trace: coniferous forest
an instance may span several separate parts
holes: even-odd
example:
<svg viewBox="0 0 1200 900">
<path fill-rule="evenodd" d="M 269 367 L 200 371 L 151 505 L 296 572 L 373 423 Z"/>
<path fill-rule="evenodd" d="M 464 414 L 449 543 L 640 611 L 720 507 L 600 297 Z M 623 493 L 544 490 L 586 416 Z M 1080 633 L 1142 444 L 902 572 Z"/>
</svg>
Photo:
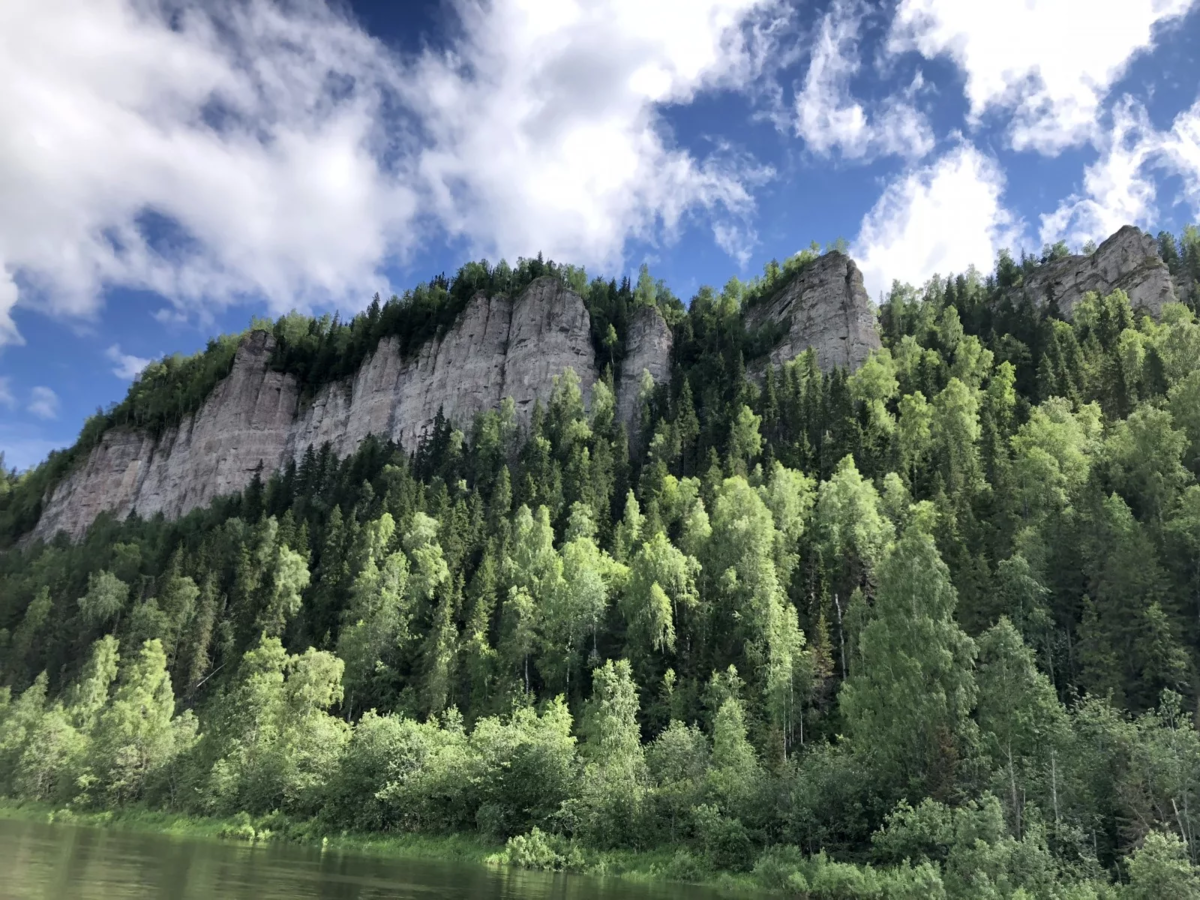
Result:
<svg viewBox="0 0 1200 900">
<path fill-rule="evenodd" d="M 251 326 L 275 333 L 274 364 L 311 388 L 350 373 L 384 336 L 399 335 L 404 353 L 448 327 L 475 291 L 511 291 L 551 273 L 583 295 L 606 372 L 587 404 L 569 371 L 522 428 L 510 404 L 458 429 L 441 417 L 416 448 L 370 439 L 346 460 L 323 448 L 178 521 L 100 518 L 79 542 L 23 543 L 48 489 L 112 426 L 163 429 L 197 407 L 232 364 L 237 336 L 212 341 L 204 354 L 154 363 L 122 402 L 89 420 L 77 445 L 30 472 L 0 477 L 0 796 L 76 809 L 148 808 L 227 818 L 302 839 L 346 832 L 472 833 L 529 867 L 595 869 L 608 851 L 657 852 L 662 877 L 702 881 L 725 871 L 794 896 L 818 898 L 1179 898 L 1200 896 L 1200 318 L 1200 231 L 1159 235 L 1160 252 L 1184 291 L 1157 321 L 1137 314 L 1124 294 L 1089 295 L 1070 316 L 1017 299 L 1022 280 L 1066 251 L 1061 246 L 914 289 L 897 284 L 878 311 L 883 347 L 856 372 L 818 370 L 812 351 L 775 369 L 761 363 L 772 336 L 746 331 L 743 314 L 816 256 L 810 252 L 682 303 L 648 274 L 619 284 L 540 260 L 471 264 L 344 322 L 293 315 Z M 637 306 L 657 305 L 675 333 L 670 381 L 643 390 L 633 428 L 617 422 L 612 375 Z"/>
</svg>

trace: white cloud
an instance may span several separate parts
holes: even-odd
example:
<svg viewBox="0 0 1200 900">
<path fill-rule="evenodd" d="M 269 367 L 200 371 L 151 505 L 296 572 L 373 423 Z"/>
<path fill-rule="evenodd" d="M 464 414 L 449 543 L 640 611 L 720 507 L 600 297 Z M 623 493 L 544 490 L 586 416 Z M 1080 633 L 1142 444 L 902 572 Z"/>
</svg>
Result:
<svg viewBox="0 0 1200 900">
<path fill-rule="evenodd" d="M 17 404 L 12 389 L 11 378 L 6 376 L 0 376 L 0 407 L 4 407 L 10 410 L 15 409 Z"/>
<path fill-rule="evenodd" d="M 827 156 L 836 150 L 850 160 L 885 154 L 894 154 L 916 159 L 925 156 L 934 148 L 934 138 L 926 117 L 905 96 L 893 96 L 886 101 L 877 115 L 871 116 L 851 94 L 850 81 L 861 69 L 859 39 L 866 8 L 860 0 L 836 0 L 824 16 L 813 40 L 812 56 L 802 89 L 796 99 L 795 131 L 815 153 Z"/>
<path fill-rule="evenodd" d="M 964 272 L 970 265 L 989 270 L 999 250 L 1020 243 L 1020 226 L 1001 202 L 1006 179 L 996 162 L 965 142 L 927 166 L 903 175 L 891 183 L 865 218 L 851 252 L 859 262 L 869 294 L 876 300 L 890 289 L 893 280 L 920 286 L 934 274 L 947 275 Z"/>
<path fill-rule="evenodd" d="M 991 0 L 977 3 L 960 0 L 902 0 L 897 10 L 888 44 L 894 53 L 915 49 L 927 58 L 949 54 L 966 75 L 965 91 L 974 121 L 992 107 L 1010 111 L 1012 147 L 1053 154 L 1095 136 L 1100 105 L 1135 55 L 1152 46 L 1156 27 L 1185 15 L 1197 0 Z"/>
<path fill-rule="evenodd" d="M 12 317 L 12 312 L 17 302 L 18 296 L 18 289 L 5 267 L 3 257 L 0 255 L 0 348 L 7 344 L 24 344 L 23 339 L 19 333 Z"/>
<path fill-rule="evenodd" d="M 138 357 L 133 355 L 122 353 L 119 344 L 114 344 L 107 349 L 105 354 L 108 359 L 115 364 L 112 373 L 123 380 L 133 380 L 137 378 L 145 367 L 150 363 L 151 359 Z"/>
<path fill-rule="evenodd" d="M 19 301 L 59 315 L 94 316 L 103 286 L 118 284 L 157 290 L 183 305 L 232 302 L 241 294 L 263 295 L 274 310 L 363 293 L 380 283 L 376 271 L 390 244 L 402 245 L 415 200 L 378 160 L 386 141 L 378 117 L 385 86 L 396 74 L 380 44 L 320 4 L 303 2 L 283 8 L 267 2 L 148 3 L 129 0 L 11 0 L 0 6 L 0 115 L 7 124 L 0 136 L 0 265 L 9 279 L 19 271 L 30 284 Z M 180 231 L 175 252 L 159 254 L 146 224 L 149 213 Z"/>
<path fill-rule="evenodd" d="M 406 85 L 405 101 L 418 113 L 428 143 L 417 155 L 417 167 L 435 213 L 451 234 L 465 236 L 478 252 L 512 255 L 544 251 L 556 257 L 600 265 L 616 263 L 629 236 L 651 239 L 660 228 L 670 237 L 687 211 L 700 207 L 714 214 L 723 234 L 754 205 L 749 188 L 770 173 L 723 152 L 701 160 L 671 146 L 655 110 L 662 103 L 688 103 L 702 89 L 746 86 L 765 64 L 764 32 L 741 27 L 758 16 L 773 14 L 773 3 L 760 0 L 611 0 L 587 3 L 576 0 L 528 0 L 482 4 L 458 0 L 463 32 L 453 53 L 425 52 Z"/>
<path fill-rule="evenodd" d="M 30 392 L 31 399 L 27 409 L 31 414 L 40 418 L 49 420 L 57 418 L 59 407 L 59 399 L 57 395 L 50 387 L 36 386 Z"/>
<path fill-rule="evenodd" d="M 161 292 L 184 319 L 245 298 L 265 298 L 272 312 L 319 303 L 358 305 L 385 281 L 380 271 L 395 258 L 408 258 L 433 226 L 490 253 L 537 253 L 596 263 L 618 259 L 629 237 L 669 236 L 689 211 L 700 209 L 745 235 L 752 188 L 770 173 L 724 151 L 699 159 L 674 147 L 657 113 L 660 103 L 687 103 L 699 90 L 746 86 L 770 63 L 776 0 L 495 0 L 455 0 L 462 27 L 449 49 L 402 59 L 322 0 L 154 0 L 6 0 L 0 8 L 0 296 L 0 345 L 20 340 L 11 313 L 16 304 L 57 315 L 95 318 L 105 286 L 121 285 Z"/>
<path fill-rule="evenodd" d="M 1102 141 L 1100 158 L 1084 170 L 1083 195 L 1073 194 L 1064 200 L 1054 212 L 1041 217 L 1041 239 L 1044 244 L 1064 240 L 1075 248 L 1090 240 L 1101 241 L 1126 224 L 1147 225 L 1154 213 L 1155 185 L 1146 169 L 1148 163 L 1157 151 L 1160 143 L 1143 108 L 1126 98 L 1114 108 L 1112 128 Z"/>
<path fill-rule="evenodd" d="M 1171 129 L 1161 140 L 1162 165 L 1182 176 L 1184 193 L 1194 216 L 1200 219 L 1200 99 L 1191 108 L 1180 113 L 1175 119 Z"/>
<path fill-rule="evenodd" d="M 1195 215 L 1200 216 L 1200 100 L 1176 117 L 1170 129 L 1161 132 L 1154 128 L 1144 107 L 1128 95 L 1113 107 L 1111 128 L 1098 144 L 1099 158 L 1085 169 L 1082 190 L 1065 198 L 1054 212 L 1041 217 L 1043 243 L 1062 239 L 1076 246 L 1090 240 L 1101 241 L 1126 223 L 1153 228 L 1157 214 L 1155 168 L 1182 178 L 1183 195 Z"/>
</svg>

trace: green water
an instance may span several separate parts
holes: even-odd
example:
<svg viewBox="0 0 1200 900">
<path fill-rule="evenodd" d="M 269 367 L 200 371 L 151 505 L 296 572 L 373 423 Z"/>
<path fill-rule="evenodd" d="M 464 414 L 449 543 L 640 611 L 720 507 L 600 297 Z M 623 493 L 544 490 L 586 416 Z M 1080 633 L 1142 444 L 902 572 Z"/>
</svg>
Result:
<svg viewBox="0 0 1200 900">
<path fill-rule="evenodd" d="M 526 898 L 540 900 L 710 900 L 718 894 L 682 885 L 638 885 L 615 880 L 498 869 L 454 863 L 393 860 L 279 844 L 257 845 L 0 819 L 0 897 L 27 900 L 162 900 L 217 898 L 224 900 L 384 900 L 446 900 Z"/>
</svg>

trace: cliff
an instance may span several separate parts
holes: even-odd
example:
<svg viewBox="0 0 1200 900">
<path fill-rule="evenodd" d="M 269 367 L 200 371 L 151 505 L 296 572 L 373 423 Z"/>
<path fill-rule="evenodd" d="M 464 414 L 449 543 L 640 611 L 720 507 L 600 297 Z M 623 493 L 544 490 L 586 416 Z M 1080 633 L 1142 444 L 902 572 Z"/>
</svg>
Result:
<svg viewBox="0 0 1200 900">
<path fill-rule="evenodd" d="M 854 261 L 840 252 L 834 251 L 821 256 L 806 267 L 773 297 L 747 311 L 746 324 L 750 331 L 775 321 L 786 328 L 784 336 L 758 368 L 764 369 L 767 362 L 776 366 L 799 355 L 811 347 L 815 349 L 818 365 L 825 372 L 837 367 L 858 368 L 871 352 L 881 346 L 873 308 L 865 289 L 861 273 Z"/>
<path fill-rule="evenodd" d="M 1176 302 L 1177 298 L 1172 278 L 1166 265 L 1159 256 L 1157 244 L 1151 236 L 1132 226 L 1124 226 L 1106 240 L 1090 255 L 1074 255 L 1062 258 L 1040 268 L 1026 279 L 1020 290 L 1038 307 L 1043 307 L 1053 300 L 1064 317 L 1070 318 L 1074 308 L 1087 292 L 1092 291 L 1104 295 L 1120 288 L 1127 294 L 1133 308 L 1157 317 L 1166 303 Z"/>
<path fill-rule="evenodd" d="M 443 338 L 426 343 L 414 359 L 401 360 L 394 340 L 384 340 L 352 379 L 323 386 L 309 407 L 299 411 L 294 435 L 287 448 L 298 462 L 310 444 L 318 448 L 328 441 L 339 456 L 352 454 L 368 434 L 387 435 L 410 451 L 416 449 L 422 433 L 432 425 L 440 408 L 451 422 L 468 424 L 477 413 L 497 407 L 503 398 L 513 397 L 520 421 L 527 421 L 535 400 L 549 397 L 553 377 L 571 367 L 579 377 L 586 401 L 598 372 L 589 336 L 590 322 L 582 298 L 552 278 L 538 279 L 514 300 L 504 296 L 475 295 L 458 321 Z"/>
<path fill-rule="evenodd" d="M 670 357 L 673 344 L 673 333 L 656 307 L 640 307 L 632 314 L 626 345 L 626 355 L 622 362 L 617 389 L 617 417 L 633 430 L 638 409 L 638 402 L 643 375 L 647 371 L 656 384 L 666 382 L 670 375 Z"/>
<path fill-rule="evenodd" d="M 266 368 L 274 342 L 265 332 L 252 332 L 239 348 L 231 374 L 219 384 L 199 412 L 156 439 L 138 431 L 121 428 L 108 431 L 84 463 L 58 484 L 45 506 L 32 537 L 49 538 L 61 530 L 77 538 L 100 513 L 108 510 L 121 518 L 135 511 L 146 518 L 161 513 L 171 519 L 210 502 L 213 498 L 244 489 L 261 462 L 267 473 L 280 463 L 291 434 L 298 393 L 294 379 Z"/>
<path fill-rule="evenodd" d="M 245 489 L 259 470 L 265 476 L 327 442 L 338 456 L 350 455 L 370 433 L 391 438 L 412 452 L 441 409 L 450 422 L 466 426 L 478 412 L 497 407 L 503 398 L 513 397 L 520 422 L 527 423 L 535 401 L 549 398 L 555 376 L 570 368 L 578 375 L 586 402 L 601 368 L 590 338 L 590 319 L 583 299 L 555 278 L 543 276 L 515 297 L 475 295 L 452 328 L 403 358 L 394 339 L 384 339 L 351 377 L 321 387 L 306 401 L 294 376 L 269 369 L 274 339 L 265 332 L 252 332 L 238 349 L 231 374 L 221 382 L 196 413 L 157 438 L 135 430 L 115 427 L 44 499 L 42 516 L 28 540 L 49 539 L 61 530 L 78 539 L 99 514 L 178 517 L 220 496 Z M 810 265 L 774 297 L 748 314 L 754 325 L 777 320 L 784 336 L 769 358 L 778 364 L 814 346 L 822 368 L 859 365 L 879 343 L 873 315 L 857 266 L 841 253 L 831 253 Z M 635 310 L 626 335 L 626 354 L 615 376 L 619 419 L 632 427 L 644 372 L 660 383 L 669 377 L 673 333 L 656 308 Z"/>
</svg>

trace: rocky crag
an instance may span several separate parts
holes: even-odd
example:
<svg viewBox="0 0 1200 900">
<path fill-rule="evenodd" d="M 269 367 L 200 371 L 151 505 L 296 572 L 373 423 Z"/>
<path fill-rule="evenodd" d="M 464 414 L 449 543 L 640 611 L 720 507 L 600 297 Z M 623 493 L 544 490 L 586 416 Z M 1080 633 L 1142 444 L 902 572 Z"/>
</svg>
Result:
<svg viewBox="0 0 1200 900">
<path fill-rule="evenodd" d="M 1070 318 L 1075 307 L 1086 293 L 1093 291 L 1103 295 L 1119 289 L 1127 294 L 1135 311 L 1142 311 L 1157 317 L 1165 304 L 1177 302 L 1175 287 L 1168 268 L 1159 255 L 1157 244 L 1151 236 L 1132 226 L 1124 226 L 1100 245 L 1092 254 L 1067 256 L 1040 268 L 1026 279 L 1020 290 L 1039 308 L 1054 302 L 1064 317 Z"/>
<path fill-rule="evenodd" d="M 446 335 L 426 343 L 412 357 L 401 358 L 395 340 L 384 340 L 351 378 L 323 386 L 307 401 L 293 376 L 269 369 L 273 338 L 263 332 L 252 332 L 239 347 L 231 374 L 219 384 L 198 412 L 158 437 L 126 428 L 110 429 L 88 456 L 51 491 L 30 540 L 51 538 L 60 530 L 77 539 L 100 514 L 179 517 L 219 496 L 243 490 L 259 471 L 265 476 L 327 442 L 338 456 L 350 455 L 370 433 L 388 437 L 413 450 L 440 410 L 459 426 L 511 396 L 521 421 L 527 422 L 535 400 L 549 398 L 555 376 L 570 368 L 578 375 L 586 400 L 605 360 L 593 351 L 587 310 L 582 298 L 551 277 L 536 280 L 517 297 L 476 295 Z M 873 310 L 856 263 L 842 253 L 831 252 L 813 262 L 771 297 L 746 312 L 747 329 L 774 328 L 779 338 L 769 353 L 752 368 L 753 375 L 813 348 L 820 368 L 857 368 L 880 343 Z M 1090 255 L 1060 259 L 1030 276 L 1021 289 L 1039 305 L 1053 298 L 1067 316 L 1086 292 L 1124 289 L 1136 306 L 1155 314 L 1176 295 L 1152 238 L 1133 228 L 1123 228 Z M 635 311 L 626 338 L 627 353 L 615 376 L 619 418 L 632 427 L 644 371 L 657 383 L 669 378 L 672 332 L 656 308 Z"/>
<path fill-rule="evenodd" d="M 784 328 L 784 335 L 766 358 L 753 371 L 764 371 L 766 364 L 779 365 L 813 347 L 820 368 L 825 372 L 839 366 L 855 370 L 880 343 L 874 311 L 864 286 L 862 275 L 854 261 L 840 252 L 832 251 L 820 257 L 807 266 L 772 298 L 749 309 L 746 318 L 747 329 L 753 330 L 775 322 Z"/>
<path fill-rule="evenodd" d="M 633 430 L 635 426 L 642 383 L 646 372 L 656 384 L 667 382 L 670 375 L 670 356 L 673 344 L 673 333 L 656 307 L 641 307 L 632 314 L 626 346 L 626 355 L 622 363 L 617 390 L 617 417 Z"/>
</svg>

